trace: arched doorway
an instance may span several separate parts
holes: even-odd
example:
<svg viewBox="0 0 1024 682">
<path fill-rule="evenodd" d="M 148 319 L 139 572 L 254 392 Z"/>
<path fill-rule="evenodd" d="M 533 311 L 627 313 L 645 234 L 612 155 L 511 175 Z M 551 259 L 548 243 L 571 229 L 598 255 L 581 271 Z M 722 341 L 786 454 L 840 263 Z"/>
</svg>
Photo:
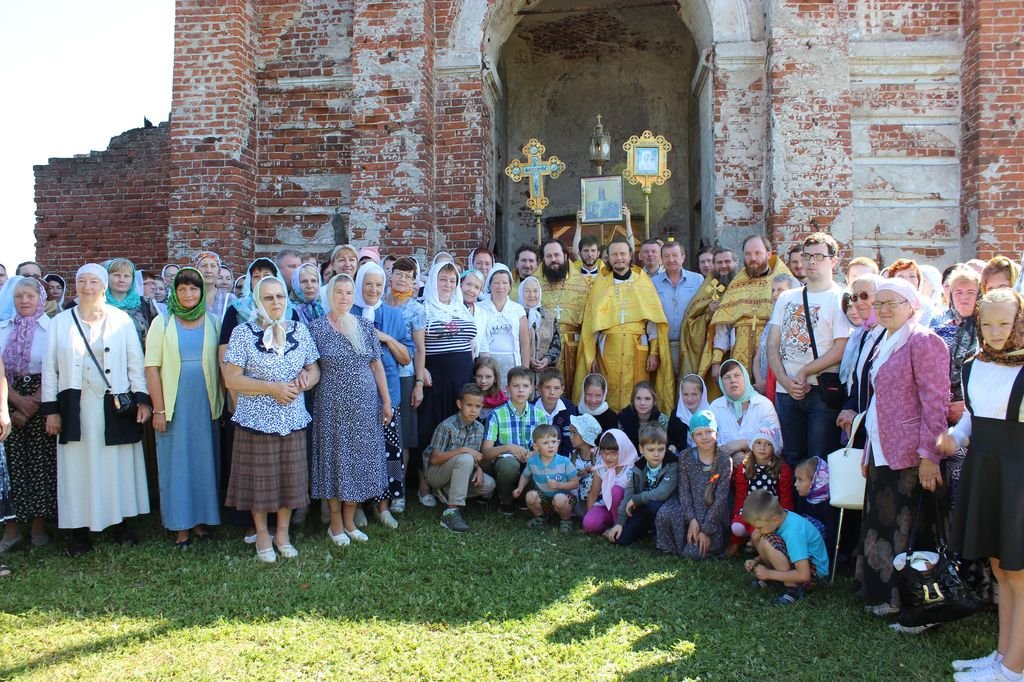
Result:
<svg viewBox="0 0 1024 682">
<path fill-rule="evenodd" d="M 676 3 L 642 3 L 637 6 L 602 4 L 580 10 L 577 0 L 545 0 L 513 14 L 517 21 L 498 53 L 496 72 L 503 91 L 495 107 L 495 165 L 499 178 L 496 185 L 497 247 L 507 254 L 518 244 L 535 240 L 535 218 L 525 204 L 526 184 L 513 185 L 499 176 L 511 158 L 521 158 L 521 146 L 535 136 L 547 145 L 547 153 L 557 155 L 567 166 L 560 179 L 545 184 L 550 203 L 544 214 L 546 234 L 574 221 L 580 202 L 580 178 L 598 174 L 589 159 L 589 143 L 599 113 L 607 133 L 612 136 L 612 157 L 605 167 L 605 175 L 620 175 L 627 164 L 622 145 L 628 137 L 648 129 L 665 136 L 674 146 L 668 157 L 672 178 L 651 195 L 651 236 L 672 235 L 690 247 L 699 240 L 699 227 L 693 223 L 700 195 L 699 105 L 692 86 L 699 59 L 695 39 L 678 15 Z M 624 201 L 632 210 L 636 235 L 643 239 L 644 201 L 639 187 L 624 183 Z"/>
</svg>

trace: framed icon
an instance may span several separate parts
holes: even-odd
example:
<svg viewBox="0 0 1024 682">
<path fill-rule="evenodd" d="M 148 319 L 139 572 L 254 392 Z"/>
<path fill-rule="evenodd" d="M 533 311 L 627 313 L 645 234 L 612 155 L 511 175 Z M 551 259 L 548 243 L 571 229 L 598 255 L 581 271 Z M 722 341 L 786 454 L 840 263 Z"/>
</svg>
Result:
<svg viewBox="0 0 1024 682">
<path fill-rule="evenodd" d="M 582 223 L 587 224 L 620 222 L 622 218 L 623 192 L 622 176 L 597 176 L 595 177 L 581 178 L 581 205 L 583 213 Z"/>
</svg>

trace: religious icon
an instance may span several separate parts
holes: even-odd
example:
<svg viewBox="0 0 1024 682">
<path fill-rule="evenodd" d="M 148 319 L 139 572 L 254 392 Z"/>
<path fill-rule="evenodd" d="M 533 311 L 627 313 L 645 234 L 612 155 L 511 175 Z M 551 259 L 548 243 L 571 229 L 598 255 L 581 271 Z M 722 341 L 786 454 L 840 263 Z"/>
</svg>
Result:
<svg viewBox="0 0 1024 682">
<path fill-rule="evenodd" d="M 663 185 L 671 176 L 671 172 L 667 167 L 667 155 L 673 146 L 661 135 L 655 136 L 650 130 L 646 130 L 639 136 L 633 135 L 622 146 L 627 155 L 627 166 L 621 174 L 630 184 L 640 185 L 645 201 L 645 237 L 650 238 L 650 196 L 653 185 Z"/>
<path fill-rule="evenodd" d="M 635 175 L 658 175 L 660 171 L 659 164 L 659 158 L 660 148 L 656 147 L 636 147 Z"/>
<path fill-rule="evenodd" d="M 610 223 L 622 221 L 623 189 L 622 178 L 618 176 L 595 176 L 597 177 L 581 178 L 580 182 L 581 190 L 581 205 L 583 212 L 582 223 Z"/>
</svg>

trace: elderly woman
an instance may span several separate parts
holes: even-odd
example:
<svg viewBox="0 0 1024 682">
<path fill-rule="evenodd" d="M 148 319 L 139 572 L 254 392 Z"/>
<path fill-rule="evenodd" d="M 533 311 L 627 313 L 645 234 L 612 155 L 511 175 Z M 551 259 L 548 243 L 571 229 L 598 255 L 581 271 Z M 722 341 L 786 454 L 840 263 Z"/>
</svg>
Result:
<svg viewBox="0 0 1024 682">
<path fill-rule="evenodd" d="M 887 269 L 887 278 L 902 279 L 910 283 L 918 293 L 919 304 L 915 314 L 918 321 L 927 327 L 934 315 L 934 311 L 931 303 L 922 292 L 925 286 L 925 277 L 918 263 L 911 259 L 897 259 Z"/>
<path fill-rule="evenodd" d="M 300 396 L 319 381 L 318 351 L 305 325 L 288 319 L 288 292 L 283 280 L 273 275 L 261 278 L 252 290 L 257 319 L 236 326 L 232 333 L 222 365 L 225 386 L 238 396 L 232 420 L 236 425 L 226 506 L 251 511 L 256 531 L 255 546 L 258 559 L 270 564 L 276 560 L 274 545 L 285 559 L 299 555 L 289 539 L 289 523 L 292 510 L 309 504 L 305 430 L 311 419 Z M 277 511 L 276 535 L 272 538 L 267 525 L 267 514 Z"/>
<path fill-rule="evenodd" d="M 868 372 L 871 368 L 871 360 L 883 339 L 885 330 L 878 325 L 877 313 L 872 306 L 877 287 L 886 280 L 877 274 L 868 273 L 857 278 L 851 284 L 851 303 L 857 310 L 861 323 L 852 333 L 846 347 L 840 370 L 840 377 L 846 379 L 848 397 L 837 419 L 837 424 L 844 432 L 849 433 L 855 415 L 867 411 L 870 395 L 870 381 Z M 866 433 L 862 429 L 857 435 L 857 446 L 862 448 Z"/>
<path fill-rule="evenodd" d="M 201 272 L 206 283 L 207 299 L 207 312 L 219 321 L 223 320 L 226 313 L 235 296 L 229 290 L 218 288 L 221 277 L 222 261 L 218 254 L 211 251 L 202 251 L 196 255 L 193 261 L 193 267 Z M 173 286 L 173 279 L 167 286 Z"/>
<path fill-rule="evenodd" d="M 74 558 L 93 549 L 88 531 L 99 531 L 113 525 L 116 540 L 136 545 L 137 539 L 125 519 L 150 512 L 140 426 L 148 420 L 152 411 L 145 381 L 143 351 L 134 321 L 126 313 L 107 303 L 108 270 L 96 264 L 85 264 L 76 273 L 77 306 L 56 316 L 51 322 L 42 367 L 42 412 L 46 417 L 46 432 L 57 437 L 57 503 L 59 528 L 74 529 L 67 552 Z M 117 415 L 129 394 L 136 407 L 127 408 L 128 415 Z"/>
<path fill-rule="evenodd" d="M 485 282 L 485 277 L 480 270 L 472 269 L 462 273 L 460 280 L 460 288 L 463 302 L 474 318 L 478 331 L 474 349 L 474 357 L 479 356 L 484 338 L 481 332 L 485 327 L 487 311 L 479 304 L 487 298 L 481 295 Z"/>
<path fill-rule="evenodd" d="M 1024 535 L 1020 532 L 1024 519 L 1020 492 L 1024 484 L 1024 460 L 1021 456 L 1021 444 L 1024 439 L 1024 307 L 1024 296 L 1005 288 L 987 292 L 977 308 L 982 344 L 977 355 L 963 366 L 964 395 L 968 409 L 950 434 L 943 434 L 937 445 L 944 454 L 950 455 L 958 448 L 966 447 L 968 452 L 951 526 L 951 547 L 968 560 L 989 559 L 999 586 L 999 636 L 996 650 L 981 658 L 953 662 L 954 669 L 975 671 L 956 675 L 955 679 L 1019 680 L 1024 667 Z"/>
<path fill-rule="evenodd" d="M 534 372 L 535 395 L 539 393 L 539 374 L 549 367 L 557 367 L 562 348 L 561 337 L 556 317 L 553 313 L 542 307 L 542 290 L 540 281 L 535 276 L 529 276 L 520 283 L 518 290 L 519 303 L 526 309 L 530 352 L 524 359 L 528 362 L 527 367 Z"/>
<path fill-rule="evenodd" d="M 780 428 L 778 416 L 772 403 L 764 396 L 754 390 L 746 368 L 736 360 L 727 360 L 721 365 L 718 383 L 723 395 L 711 402 L 710 409 L 716 418 L 718 447 L 736 459 L 736 464 L 742 461 L 742 456 L 748 448 L 752 437 L 762 427 L 773 429 Z"/>
<path fill-rule="evenodd" d="M 304 263 L 292 272 L 291 283 L 291 300 L 297 311 L 302 322 L 308 326 L 315 320 L 324 316 L 325 310 L 319 294 L 322 284 L 319 269 L 315 264 Z"/>
<path fill-rule="evenodd" d="M 895 556 L 906 551 L 911 530 L 916 526 L 920 546 L 927 546 L 932 539 L 933 504 L 920 505 L 922 518 L 914 518 L 922 490 L 933 491 L 943 483 L 939 463 L 943 456 L 936 448 L 936 439 L 945 431 L 949 402 L 949 352 L 940 338 L 915 321 L 920 304 L 917 288 L 904 279 L 887 279 L 877 286 L 873 306 L 883 331 L 882 340 L 873 354 L 868 374 L 872 392 L 864 424 L 868 435 L 862 470 L 867 479 L 861 534 L 862 551 L 857 559 L 856 576 L 861 586 L 860 596 L 867 602 L 866 610 L 873 615 L 884 616 L 898 612 L 899 602 L 892 562 Z M 908 629 L 896 624 L 894 629 L 916 633 L 929 626 Z"/>
<path fill-rule="evenodd" d="M 31 545 L 36 546 L 47 544 L 46 522 L 57 517 L 57 489 L 56 440 L 46 433 L 44 415 L 40 412 L 42 367 L 51 320 L 44 312 L 47 297 L 43 285 L 34 278 L 12 278 L 15 312 L 15 318 L 0 323 L 0 348 L 8 382 L 8 401 L 13 430 L 5 443 L 8 471 L 11 479 L 13 508 L 17 518 L 8 522 L 5 535 L 0 542 L 0 554 L 23 540 L 17 523 L 31 523 Z"/>
<path fill-rule="evenodd" d="M 451 262 L 440 262 L 432 266 L 425 285 L 424 306 L 426 315 L 425 338 L 424 400 L 418 417 L 419 445 L 423 449 L 430 445 L 435 428 L 453 413 L 461 386 L 472 378 L 474 344 L 477 334 L 477 327 L 473 315 L 463 303 L 461 294 L 458 290 L 458 271 Z"/>
<path fill-rule="evenodd" d="M 506 387 L 507 373 L 512 367 L 526 366 L 531 355 L 530 336 L 526 313 L 523 306 L 509 298 L 512 285 L 512 274 L 507 266 L 498 262 L 489 274 L 485 289 L 488 299 L 478 304 L 484 314 L 484 323 L 479 344 L 480 353 L 490 356 L 496 360 L 500 369 L 499 378 L 502 390 Z"/>
<path fill-rule="evenodd" d="M 183 549 L 191 544 L 190 534 L 200 539 L 210 538 L 207 526 L 220 524 L 218 487 L 219 471 L 219 420 L 223 406 L 218 365 L 218 322 L 205 311 L 206 287 L 203 275 L 196 268 L 186 267 L 177 272 L 168 300 L 168 315 L 158 317 L 151 326 L 146 351 L 146 378 L 154 408 L 153 425 L 156 432 L 161 515 L 164 527 L 176 533 L 175 548 Z"/>
<path fill-rule="evenodd" d="M 385 426 L 394 424 L 392 400 L 381 358 L 381 345 L 373 322 L 352 314 L 357 286 L 349 275 L 335 275 L 324 290 L 330 312 L 312 324 L 311 332 L 319 352 L 323 369 L 323 387 L 316 396 L 312 482 L 313 496 L 329 501 L 330 515 L 329 536 L 336 545 L 345 546 L 352 540 L 365 542 L 369 537 L 355 526 L 355 512 L 360 502 L 385 499 L 388 488 L 388 473 L 385 444 Z"/>
<path fill-rule="evenodd" d="M 405 470 L 403 465 L 400 420 L 401 385 L 398 368 L 411 362 L 416 349 L 400 311 L 384 303 L 385 273 L 382 267 L 371 260 L 361 266 L 355 280 L 355 304 L 352 308 L 352 314 L 370 322 L 375 330 L 381 347 L 381 362 L 384 371 L 391 404 L 393 408 L 393 416 L 384 427 L 388 482 L 388 488 L 385 494 L 377 503 L 376 514 L 378 521 L 388 528 L 397 528 L 398 524 L 389 510 L 390 501 L 404 497 Z"/>
<path fill-rule="evenodd" d="M 109 283 L 106 294 L 106 303 L 126 313 L 133 321 L 141 343 L 145 344 L 146 335 L 153 319 L 159 314 L 153 302 L 148 298 L 141 295 L 135 266 L 130 260 L 123 258 L 115 258 L 107 263 L 107 267 Z"/>
</svg>

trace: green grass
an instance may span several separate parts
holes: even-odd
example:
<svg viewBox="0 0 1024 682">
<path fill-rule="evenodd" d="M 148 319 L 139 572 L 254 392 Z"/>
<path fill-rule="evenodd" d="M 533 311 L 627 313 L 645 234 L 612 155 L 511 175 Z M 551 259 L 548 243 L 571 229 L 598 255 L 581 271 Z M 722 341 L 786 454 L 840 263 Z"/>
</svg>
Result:
<svg viewBox="0 0 1024 682">
<path fill-rule="evenodd" d="M 578 680 L 949 679 L 951 659 L 990 652 L 995 641 L 995 616 L 986 613 L 918 638 L 894 634 L 879 621 L 862 614 L 845 581 L 817 591 L 793 607 L 770 607 L 770 593 L 750 591 L 739 561 L 686 562 L 656 553 L 648 544 L 624 550 L 592 536 L 560 537 L 555 530 L 528 532 L 522 518 L 507 519 L 488 509 L 470 506 L 471 533 L 456 536 L 438 526 L 438 513 L 412 504 L 395 532 L 371 524 L 369 544 L 334 548 L 315 518 L 291 538 L 301 554 L 298 559 L 262 566 L 234 528 L 217 529 L 219 539 L 178 553 L 152 519 L 142 545 L 126 549 L 101 540 L 92 554 L 73 562 L 59 546 L 17 551 L 4 558 L 16 574 L 0 582 L 0 679 L 119 679 L 544 680 Z"/>
</svg>

